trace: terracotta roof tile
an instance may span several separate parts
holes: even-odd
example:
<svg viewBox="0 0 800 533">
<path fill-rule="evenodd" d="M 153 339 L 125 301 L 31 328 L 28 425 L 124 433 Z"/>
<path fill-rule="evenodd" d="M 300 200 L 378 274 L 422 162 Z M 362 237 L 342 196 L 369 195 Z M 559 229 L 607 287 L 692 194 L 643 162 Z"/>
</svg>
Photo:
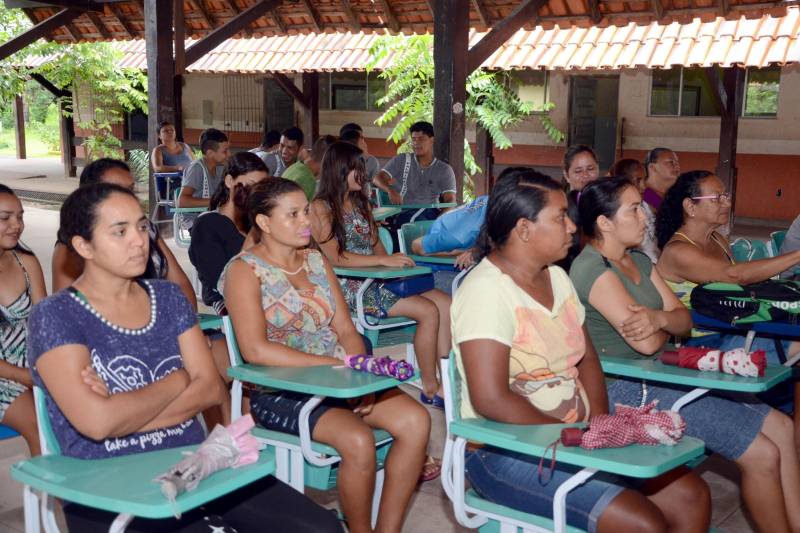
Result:
<svg viewBox="0 0 800 533">
<path fill-rule="evenodd" d="M 530 30 L 520 30 L 484 62 L 484 67 L 492 69 L 578 69 L 666 68 L 679 65 L 689 66 L 736 65 L 759 67 L 769 64 L 800 63 L 800 8 L 790 6 L 782 17 L 765 15 L 758 19 L 735 18 L 729 20 L 718 18 L 704 23 L 700 18 L 660 25 L 656 23 L 598 27 L 555 26 L 548 30 L 538 26 Z M 226 72 L 256 73 L 261 72 L 345 71 L 363 70 L 369 58 L 369 49 L 380 33 L 340 33 L 301 34 L 228 40 L 187 68 L 189 72 L 221 73 Z M 146 69 L 145 43 L 139 41 L 114 41 L 113 46 L 122 53 L 120 66 Z M 469 41 L 473 46 L 486 34 L 471 29 Z M 31 58 L 31 66 L 41 64 L 53 58 Z M 605 14 L 616 4 L 600 3 Z M 391 61 L 390 56 L 376 66 L 380 69 Z M 563 2 L 553 8 L 566 8 Z M 186 40 L 187 47 L 196 41 Z M 630 7 L 642 2 L 629 2 Z"/>
</svg>

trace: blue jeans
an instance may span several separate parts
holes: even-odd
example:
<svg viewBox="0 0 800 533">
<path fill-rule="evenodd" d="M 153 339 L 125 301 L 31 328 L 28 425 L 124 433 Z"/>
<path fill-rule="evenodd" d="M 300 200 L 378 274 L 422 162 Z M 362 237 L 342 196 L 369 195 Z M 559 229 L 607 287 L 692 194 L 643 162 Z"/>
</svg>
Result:
<svg viewBox="0 0 800 533">
<path fill-rule="evenodd" d="M 553 498 L 558 487 L 581 468 L 557 464 L 548 483 L 540 483 L 537 474 L 539 458 L 486 446 L 466 456 L 466 475 L 473 489 L 484 499 L 527 513 L 549 518 L 553 518 Z M 569 493 L 566 500 L 567 524 L 592 533 L 596 531 L 599 518 L 614 498 L 628 486 L 621 478 L 609 474 L 599 473 Z M 543 474 L 543 481 L 549 476 L 549 459 L 545 459 L 546 470 Z"/>
</svg>

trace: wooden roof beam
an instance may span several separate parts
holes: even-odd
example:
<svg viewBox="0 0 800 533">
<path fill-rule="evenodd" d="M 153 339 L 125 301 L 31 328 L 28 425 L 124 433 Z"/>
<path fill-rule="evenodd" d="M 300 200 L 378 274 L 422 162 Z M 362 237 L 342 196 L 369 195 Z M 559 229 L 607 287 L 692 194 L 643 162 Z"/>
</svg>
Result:
<svg viewBox="0 0 800 533">
<path fill-rule="evenodd" d="M 60 89 L 53 84 L 43 76 L 37 73 L 33 73 L 31 76 L 32 79 L 36 81 L 44 88 L 51 93 L 54 97 L 59 98 L 66 98 L 71 96 L 71 92 L 67 90 Z"/>
<path fill-rule="evenodd" d="M 287 28 L 280 15 L 277 8 L 276 8 L 269 11 L 269 14 L 273 21 L 275 25 L 279 30 L 283 34 L 287 33 Z"/>
<path fill-rule="evenodd" d="M 486 8 L 481 0 L 472 0 L 472 4 L 476 11 L 482 24 L 488 29 L 492 28 L 491 27 L 491 18 Z"/>
<path fill-rule="evenodd" d="M 63 9 L 54 15 L 37 24 L 25 32 L 0 45 L 0 60 L 4 59 L 16 52 L 31 44 L 40 38 L 45 38 L 52 33 L 53 30 L 70 22 L 82 14 L 80 11 L 71 9 Z"/>
<path fill-rule="evenodd" d="M 719 3 L 719 13 L 721 17 L 726 17 L 728 14 L 730 10 L 729 0 L 720 0 Z"/>
<path fill-rule="evenodd" d="M 653 12 L 657 21 L 663 19 L 665 12 L 664 8 L 660 0 L 651 0 L 651 4 Z"/>
<path fill-rule="evenodd" d="M 309 108 L 309 103 L 306 96 L 295 84 L 289 77 L 281 73 L 275 72 L 271 74 L 273 78 L 281 87 L 286 92 L 305 108 Z"/>
<path fill-rule="evenodd" d="M 186 66 L 190 65 L 253 22 L 264 15 L 279 4 L 282 0 L 260 0 L 223 25 L 215 29 L 202 39 L 198 41 L 185 50 L 185 55 Z"/>
<path fill-rule="evenodd" d="M 357 33 L 361 31 L 361 24 L 359 19 L 352 7 L 350 0 L 340 0 L 344 14 L 350 21 L 350 26 L 353 33 Z"/>
<path fill-rule="evenodd" d="M 124 29 L 128 36 L 132 39 L 138 38 L 138 34 L 133 28 L 128 21 L 127 17 L 123 16 L 118 9 L 112 2 L 107 5 L 112 15 L 120 26 Z"/>
<path fill-rule="evenodd" d="M 384 14 L 386 22 L 389 28 L 390 29 L 395 32 L 400 32 L 400 25 L 398 20 L 395 16 L 387 0 L 377 0 L 376 4 L 377 3 L 381 8 Z"/>
<path fill-rule="evenodd" d="M 227 3 L 228 6 L 235 16 L 240 15 L 241 11 L 235 0 L 228 0 Z M 248 25 L 243 29 L 243 33 L 248 37 L 252 37 L 253 35 L 252 29 Z"/>
<path fill-rule="evenodd" d="M 203 3 L 203 0 L 192 0 L 192 3 L 195 7 L 200 16 L 208 27 L 210 32 L 214 30 L 214 23 L 212 18 L 206 9 Z"/>
<path fill-rule="evenodd" d="M 310 20 L 315 32 L 319 33 L 323 31 L 321 18 L 312 5 L 306 0 L 300 0 L 299 4 L 304 7 L 306 14 Z"/>
<path fill-rule="evenodd" d="M 105 25 L 96 13 L 92 11 L 87 11 L 85 14 L 96 29 L 101 39 L 107 40 L 111 38 L 111 35 L 108 31 Z"/>
<path fill-rule="evenodd" d="M 87 11 L 104 12 L 103 4 L 92 0 L 41 0 L 40 3 L 65 8 L 75 9 L 75 10 L 87 12 Z"/>
<path fill-rule="evenodd" d="M 587 0 L 589 9 L 590 18 L 594 24 L 599 24 L 603 17 L 600 11 L 599 6 L 599 0 Z"/>
<path fill-rule="evenodd" d="M 497 24 L 475 45 L 468 51 L 467 75 L 475 70 L 515 33 L 529 21 L 538 19 L 538 11 L 548 0 L 525 0 L 515 8 L 513 12 Z"/>
</svg>

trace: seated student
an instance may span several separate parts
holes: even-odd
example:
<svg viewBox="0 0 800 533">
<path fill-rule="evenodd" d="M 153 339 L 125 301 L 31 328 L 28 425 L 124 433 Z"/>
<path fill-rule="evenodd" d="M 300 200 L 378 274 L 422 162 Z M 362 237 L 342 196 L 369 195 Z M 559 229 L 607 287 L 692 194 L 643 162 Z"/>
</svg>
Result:
<svg viewBox="0 0 800 533">
<path fill-rule="evenodd" d="M 643 237 L 645 225 L 640 192 L 626 178 L 603 178 L 584 188 L 579 203 L 581 229 L 590 240 L 572 264 L 570 275 L 582 304 L 586 309 L 586 322 L 592 342 L 598 349 L 601 360 L 604 355 L 630 358 L 653 356 L 661 352 L 671 336 L 687 335 L 692 325 L 691 316 L 643 253 L 629 250 L 636 247 Z M 742 472 L 742 492 L 744 500 L 760 531 L 795 531 L 800 524 L 800 468 L 794 444 L 791 419 L 748 395 L 719 395 L 711 393 L 695 400 L 679 411 L 687 424 L 686 433 L 704 441 L 708 449 L 736 463 Z M 665 409 L 694 387 L 662 384 L 656 381 L 621 378 L 612 380 L 608 387 L 609 404 L 638 405 L 656 400 Z"/>
<path fill-rule="evenodd" d="M 217 288 L 219 278 L 225 266 L 231 258 L 241 252 L 250 228 L 246 208 L 247 197 L 253 185 L 269 177 L 267 169 L 262 160 L 252 152 L 240 152 L 229 158 L 225 178 L 220 183 L 210 200 L 209 210 L 198 217 L 192 229 L 192 238 L 188 253 L 190 260 L 196 269 L 201 283 L 203 303 L 213 308 L 218 315 L 226 314 L 224 298 Z"/>
<path fill-rule="evenodd" d="M 399 154 L 389 161 L 373 180 L 375 186 L 388 194 L 391 204 L 432 204 L 440 202 L 451 203 L 456 201 L 456 182 L 453 169 L 446 162 L 434 158 L 434 127 L 428 122 L 421 121 L 413 124 L 410 128 L 411 144 L 414 153 Z M 397 216 L 397 225 L 407 222 L 414 215 L 413 211 L 407 211 Z M 417 219 L 432 220 L 439 214 L 436 210 L 428 210 Z"/>
<path fill-rule="evenodd" d="M 220 283 L 244 358 L 248 363 L 274 366 L 303 367 L 340 364 L 345 354 L 365 354 L 365 344 L 353 325 L 335 274 L 321 253 L 307 247 L 311 241 L 311 224 L 308 214 L 308 202 L 298 184 L 282 178 L 272 178 L 254 186 L 248 200 L 248 215 L 258 243 L 229 262 Z M 312 438 L 335 448 L 342 458 L 337 483 L 342 509 L 351 532 L 370 531 L 371 501 L 376 471 L 373 428 L 383 428 L 395 438 L 385 464 L 386 474 L 376 531 L 400 531 L 423 463 L 430 427 L 427 411 L 397 388 L 348 402 L 328 398 L 312 412 L 309 421 Z M 301 405 L 311 397 L 305 394 L 263 389 L 251 394 L 251 412 L 260 424 L 269 429 L 299 435 L 298 418 Z"/>
<path fill-rule="evenodd" d="M 267 153 L 275 151 L 279 147 L 280 137 L 281 135 L 279 131 L 273 129 L 264 132 L 261 143 L 258 147 L 253 148 L 248 152 L 254 153 L 260 156 L 262 152 Z"/>
<path fill-rule="evenodd" d="M 196 308 L 196 296 L 191 283 L 172 252 L 160 235 L 156 224 L 149 223 L 150 246 L 147 266 L 143 277 L 165 279 L 178 285 L 193 307 Z M 83 169 L 79 181 L 80 187 L 101 182 L 116 184 L 133 191 L 135 182 L 127 164 L 117 159 L 103 158 L 90 163 Z M 83 259 L 64 242 L 58 240 L 55 245 L 51 262 L 52 278 L 52 291 L 56 292 L 71 285 L 83 272 L 84 264 Z"/>
<path fill-rule="evenodd" d="M 262 152 L 258 153 L 266 165 L 271 176 L 274 177 L 281 177 L 287 168 L 291 166 L 298 161 L 298 155 L 303 146 L 304 135 L 301 129 L 296 127 L 290 127 L 283 130 L 281 133 L 278 149 L 270 152 Z"/>
<path fill-rule="evenodd" d="M 728 223 L 730 212 L 730 195 L 718 177 L 707 171 L 690 171 L 681 175 L 665 196 L 656 219 L 656 233 L 662 252 L 657 265 L 658 271 L 685 305 L 689 308 L 691 291 L 698 284 L 715 281 L 742 284 L 748 284 L 766 280 L 800 263 L 800 250 L 776 257 L 742 263 L 735 263 L 729 242 L 717 230 Z M 714 334 L 698 336 L 686 342 L 691 345 L 699 345 L 727 350 L 745 345 L 743 336 Z M 780 364 L 772 339 L 756 338 L 752 349 L 765 349 L 770 364 Z M 800 353 L 800 341 L 786 345 L 788 357 Z"/>
<path fill-rule="evenodd" d="M 75 189 L 62 206 L 59 235 L 86 263 L 82 274 L 71 286 L 36 304 L 30 316 L 28 357 L 35 384 L 43 389 L 47 400 L 47 412 L 63 455 L 81 459 L 99 459 L 195 444 L 205 439 L 197 414 L 220 401 L 225 393 L 190 304 L 175 285 L 164 280 L 142 279 L 149 255 L 149 225 L 135 196 L 129 189 L 106 183 L 99 183 Z M 280 531 L 339 531 L 335 517 L 289 487 L 269 476 L 186 514 L 179 520 L 134 519 L 127 530 L 140 532 L 197 530 L 213 526 L 234 528 L 240 531 L 259 531 L 267 524 Z M 68 502 L 63 508 L 70 531 L 89 532 L 107 530 L 115 515 Z"/>
<path fill-rule="evenodd" d="M 371 183 L 374 177 L 380 169 L 380 164 L 377 158 L 369 153 L 368 145 L 364 136 L 363 129 L 358 123 L 347 123 L 340 128 L 339 135 L 339 140 L 352 143 L 359 147 L 363 152 L 365 160 L 365 168 L 367 175 L 367 180 Z"/>
<path fill-rule="evenodd" d="M 297 161 L 285 170 L 282 177 L 292 180 L 299 184 L 304 191 L 309 202 L 313 199 L 317 189 L 322 160 L 326 150 L 331 145 L 336 142 L 336 138 L 331 135 L 324 135 L 317 139 L 312 148 L 309 155 L 303 162 Z"/>
<path fill-rule="evenodd" d="M 595 152 L 591 147 L 583 144 L 570 145 L 565 152 L 562 165 L 562 174 L 567 194 L 568 206 L 568 215 L 574 224 L 578 224 L 577 201 L 581 190 L 589 183 L 599 178 L 600 168 Z M 556 264 L 568 271 L 572 261 L 579 254 L 582 247 L 581 236 L 576 232 L 573 236 L 573 243 L 565 257 Z"/>
<path fill-rule="evenodd" d="M 398 268 L 414 265 L 414 261 L 404 254 L 387 254 L 380 240 L 369 202 L 362 190 L 365 179 L 364 163 L 359 149 L 349 143 L 337 142 L 329 148 L 323 160 L 319 191 L 310 209 L 313 236 L 323 253 L 334 266 L 351 267 L 380 266 Z M 447 357 L 450 347 L 449 296 L 436 289 L 401 299 L 379 283 L 374 290 L 367 290 L 363 300 L 368 313 L 374 315 L 409 317 L 417 322 L 414 345 L 422 376 L 422 401 L 443 408 L 440 383 L 437 378 L 437 364 L 440 357 Z M 356 309 L 357 293 L 365 280 L 344 277 L 340 282 L 350 311 Z"/>
<path fill-rule="evenodd" d="M 636 186 L 638 190 L 643 191 L 645 187 L 644 182 L 646 175 L 645 169 L 641 161 L 630 158 L 625 158 L 616 161 L 612 167 L 609 170 L 608 177 L 620 176 L 624 176 Z"/>
<path fill-rule="evenodd" d="M 482 260 L 466 278 L 453 300 L 453 350 L 462 385 L 461 417 L 480 416 L 500 422 L 514 424 L 551 424 L 587 421 L 591 415 L 608 413 L 608 403 L 602 371 L 594 348 L 584 325 L 584 310 L 565 271 L 551 264 L 567 255 L 576 228 L 567 215 L 567 199 L 559 183 L 533 170 L 520 170 L 496 184 L 491 193 L 479 244 Z M 657 531 L 706 532 L 710 522 L 709 489 L 697 475 L 681 467 L 645 484 L 641 491 L 632 490 L 627 480 L 611 475 L 597 475 L 567 495 L 567 524 L 588 531 Z M 538 458 L 487 446 L 467 453 L 466 472 L 473 489 L 488 500 L 526 512 L 551 517 L 555 490 L 578 469 L 557 464 L 551 482 L 541 483 L 537 478 Z"/>
<path fill-rule="evenodd" d="M 657 213 L 666 194 L 670 187 L 674 185 L 680 173 L 680 164 L 677 154 L 673 151 L 667 148 L 654 148 L 648 152 L 645 158 L 644 163 L 646 173 L 645 184 L 643 195 L 643 202 L 649 205 L 652 209 L 654 213 Z"/>
<path fill-rule="evenodd" d="M 184 170 L 182 181 L 182 189 L 177 202 L 177 207 L 208 207 L 209 199 L 224 177 L 225 165 L 230 155 L 228 137 L 221 131 L 210 127 L 202 132 L 200 138 L 200 147 L 203 157 L 190 163 Z"/>
<path fill-rule="evenodd" d="M 10 427 L 24 437 L 32 456 L 41 454 L 32 391 L 32 379 L 26 358 L 26 339 L 28 331 L 28 319 L 32 306 L 47 295 L 41 266 L 35 255 L 19 241 L 25 227 L 23 219 L 23 206 L 13 190 L 0 183 L 0 274 L 0 352 L 0 423 Z"/>
<path fill-rule="evenodd" d="M 168 121 L 162 121 L 159 126 L 159 138 L 161 143 L 152 150 L 151 157 L 153 171 L 158 173 L 181 172 L 195 159 L 189 144 L 176 141 L 176 132 L 174 124 Z"/>
</svg>

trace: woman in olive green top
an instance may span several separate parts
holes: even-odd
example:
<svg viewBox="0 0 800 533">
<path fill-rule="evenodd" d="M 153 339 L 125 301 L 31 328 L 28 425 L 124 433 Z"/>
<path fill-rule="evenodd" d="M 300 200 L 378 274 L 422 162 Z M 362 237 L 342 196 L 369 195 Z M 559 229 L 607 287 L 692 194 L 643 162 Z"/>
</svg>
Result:
<svg viewBox="0 0 800 533">
<path fill-rule="evenodd" d="M 578 201 L 581 228 L 589 242 L 572 264 L 570 275 L 586 311 L 586 322 L 590 336 L 600 356 L 646 357 L 659 353 L 671 335 L 687 335 L 691 328 L 691 316 L 643 254 L 628 251 L 638 246 L 644 235 L 644 219 L 639 191 L 624 178 L 599 179 L 584 188 Z M 800 468 L 794 445 L 792 423 L 789 418 L 759 401 L 751 395 L 721 396 L 709 394 L 687 405 L 680 411 L 687 424 L 687 434 L 703 440 L 709 449 L 735 462 L 741 470 L 743 498 L 760 531 L 797 531 L 800 526 Z M 609 405 L 620 404 L 635 406 L 657 400 L 662 408 L 667 408 L 692 387 L 664 385 L 628 379 L 617 379 L 608 386 Z"/>
</svg>

